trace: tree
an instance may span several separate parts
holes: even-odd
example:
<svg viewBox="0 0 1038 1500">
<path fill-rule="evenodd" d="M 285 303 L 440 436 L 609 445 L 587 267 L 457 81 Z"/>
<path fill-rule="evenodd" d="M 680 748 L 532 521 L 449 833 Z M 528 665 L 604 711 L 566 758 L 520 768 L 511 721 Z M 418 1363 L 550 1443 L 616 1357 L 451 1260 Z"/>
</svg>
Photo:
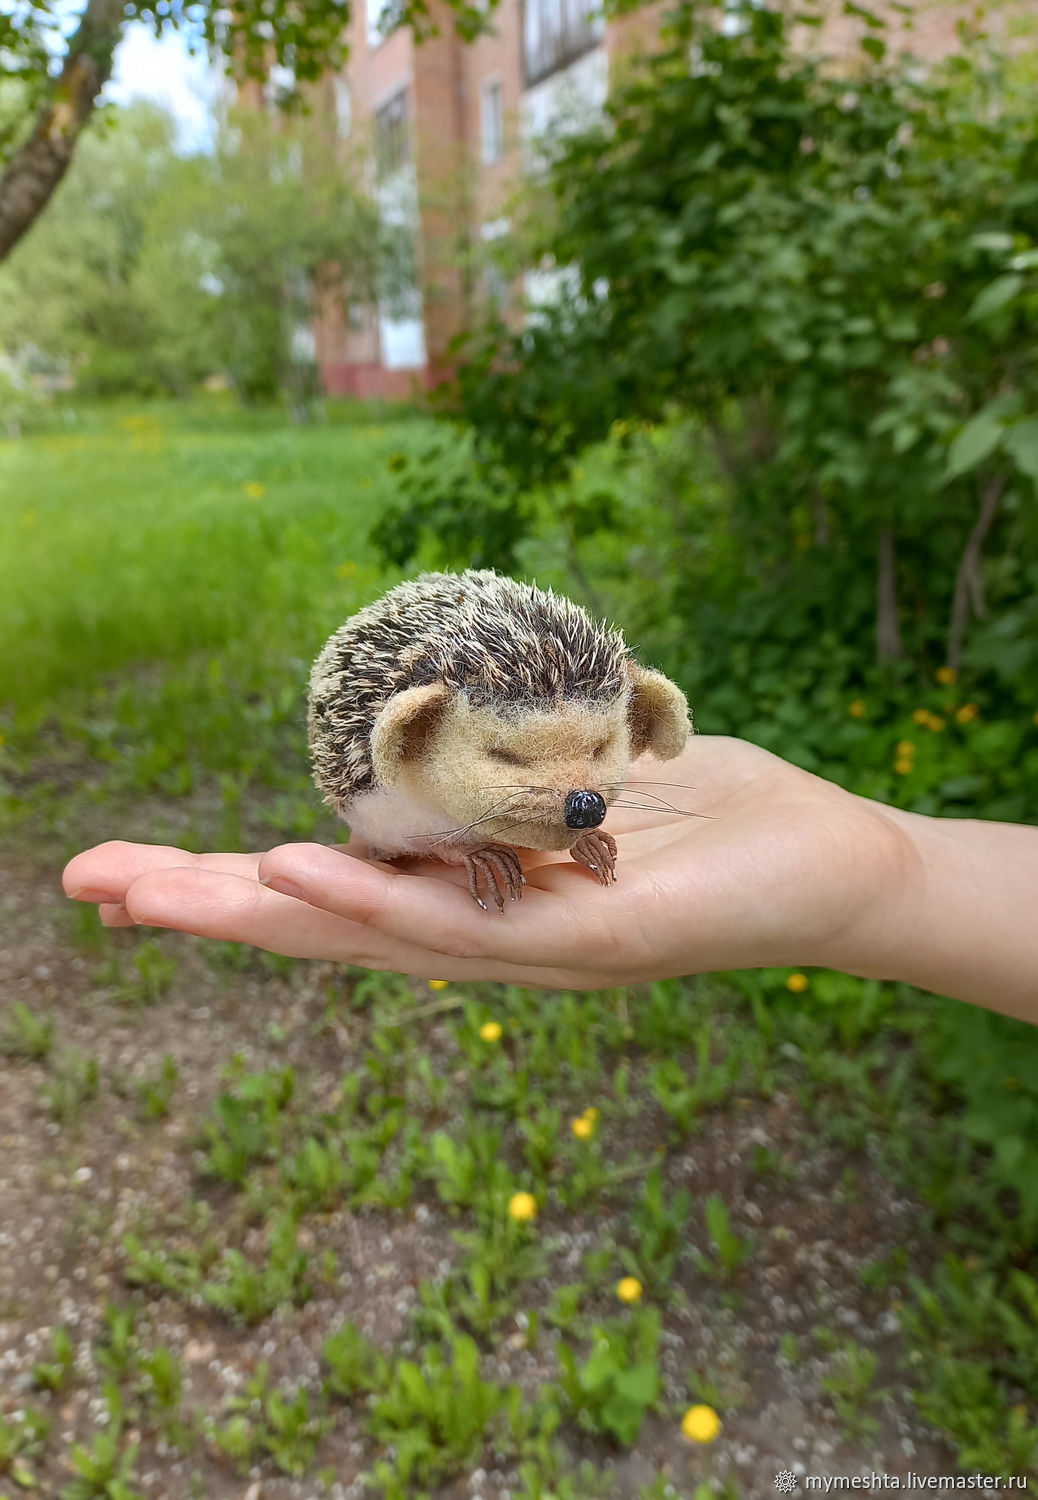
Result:
<svg viewBox="0 0 1038 1500">
<path fill-rule="evenodd" d="M 82 384 L 103 392 L 166 390 L 181 394 L 208 373 L 226 373 L 246 400 L 268 399 L 295 385 L 299 405 L 306 405 L 307 364 L 292 347 L 313 311 L 312 301 L 322 277 L 343 274 L 361 297 L 393 291 L 396 236 L 380 227 L 377 209 L 343 149 L 331 153 L 318 126 L 299 118 L 276 120 L 251 112 L 223 127 L 214 153 L 184 158 L 174 150 L 174 122 L 152 105 L 111 112 L 105 128 L 90 132 L 50 213 L 0 270 L 0 330 L 10 352 L 31 346 L 52 360 L 74 364 Z"/>
<path fill-rule="evenodd" d="M 1038 360 L 1030 285 L 1038 236 L 1038 158 L 1031 88 L 980 46 L 929 72 L 886 61 L 882 22 L 852 4 L 865 29 L 860 56 L 827 64 L 809 57 L 782 10 L 732 3 L 730 27 L 717 29 L 713 7 L 689 2 L 678 11 L 671 44 L 615 90 L 601 125 L 561 142 L 546 186 L 552 209 L 534 251 L 574 270 L 569 292 L 552 312 L 519 334 L 493 329 L 462 372 L 459 405 L 496 502 L 481 512 L 487 529 L 511 506 L 531 516 L 530 490 L 565 483 L 581 451 L 633 416 L 658 421 L 675 412 L 694 417 L 711 441 L 730 504 L 725 524 L 742 541 L 749 576 L 781 599 L 794 575 L 821 617 L 851 634 L 871 611 L 878 656 L 891 661 L 904 651 L 901 596 L 911 603 L 914 651 L 933 651 L 943 631 L 950 665 L 958 666 L 965 609 L 984 610 L 981 551 L 1003 504 L 1032 511 L 1038 472 Z M 432 475 L 413 478 L 410 535 L 423 518 L 445 535 L 451 504 Z M 674 609 L 679 618 L 703 592 L 675 579 Z"/>
<path fill-rule="evenodd" d="M 39 216 L 68 169 L 81 135 L 93 116 L 98 96 L 110 76 L 115 49 L 127 22 L 142 19 L 158 31 L 181 29 L 240 77 L 267 78 L 275 65 L 295 82 L 285 93 L 286 104 L 298 98 L 297 88 L 343 62 L 352 0 L 236 0 L 230 6 L 211 0 L 87 0 L 70 35 L 63 35 L 67 8 L 57 0 L 30 0 L 0 11 L 0 258 L 5 258 Z M 491 8 L 468 0 L 398 0 L 385 11 L 387 25 L 410 24 L 419 36 L 447 17 L 467 39 L 486 29 Z M 55 73 L 52 58 L 57 54 L 61 66 Z"/>
</svg>

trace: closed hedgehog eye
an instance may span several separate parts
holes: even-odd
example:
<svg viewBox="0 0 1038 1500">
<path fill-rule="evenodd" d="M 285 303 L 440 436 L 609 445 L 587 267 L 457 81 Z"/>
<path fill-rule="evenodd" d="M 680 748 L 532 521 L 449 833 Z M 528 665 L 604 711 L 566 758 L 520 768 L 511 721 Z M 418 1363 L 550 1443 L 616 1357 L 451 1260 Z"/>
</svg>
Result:
<svg viewBox="0 0 1038 1500">
<path fill-rule="evenodd" d="M 525 768 L 530 763 L 522 757 L 503 747 L 491 747 L 487 752 L 490 757 L 500 762 L 511 766 Z"/>
</svg>

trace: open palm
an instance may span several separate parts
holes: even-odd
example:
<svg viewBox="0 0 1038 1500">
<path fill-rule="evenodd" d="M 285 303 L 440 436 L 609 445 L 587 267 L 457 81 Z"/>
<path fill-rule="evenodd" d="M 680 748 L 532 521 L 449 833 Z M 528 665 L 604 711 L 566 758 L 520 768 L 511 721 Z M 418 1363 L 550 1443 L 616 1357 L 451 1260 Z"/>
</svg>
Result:
<svg viewBox="0 0 1038 1500">
<path fill-rule="evenodd" d="M 897 899 L 912 852 L 899 826 L 880 805 L 852 795 L 748 743 L 731 738 L 696 736 L 682 756 L 665 764 L 645 758 L 633 767 L 622 806 L 611 809 L 606 825 L 618 841 L 618 883 L 608 888 L 564 856 L 521 851 L 527 886 L 522 900 L 500 915 L 476 907 L 459 868 L 418 860 L 391 866 L 370 861 L 362 845 L 285 844 L 261 854 L 189 852 L 162 846 L 109 842 L 77 855 L 64 872 L 65 891 L 77 899 L 98 902 L 108 925 L 144 924 L 248 943 L 281 954 L 330 960 L 427 977 L 494 980 L 533 986 L 591 989 L 681 974 L 778 964 L 823 964 L 853 968 L 857 952 L 875 953 L 878 936 L 906 914 Z M 651 811 L 663 799 L 680 812 Z"/>
</svg>

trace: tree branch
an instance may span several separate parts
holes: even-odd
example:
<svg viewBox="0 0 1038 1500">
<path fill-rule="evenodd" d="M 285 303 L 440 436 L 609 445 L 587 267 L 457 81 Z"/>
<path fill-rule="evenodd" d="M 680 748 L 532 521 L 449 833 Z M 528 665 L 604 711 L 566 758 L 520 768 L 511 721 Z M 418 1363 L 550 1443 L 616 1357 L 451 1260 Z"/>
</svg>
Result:
<svg viewBox="0 0 1038 1500">
<path fill-rule="evenodd" d="M 887 524 L 880 527 L 879 536 L 877 586 L 876 642 L 877 658 L 881 663 L 902 660 L 903 651 L 898 614 L 896 586 L 896 558 L 894 533 L 891 525 Z"/>
<path fill-rule="evenodd" d="M 966 627 L 969 618 L 971 594 L 975 612 L 981 617 L 986 611 L 983 595 L 981 567 L 984 543 L 996 516 L 1007 481 L 1005 472 L 990 477 L 982 489 L 980 510 L 962 554 L 957 575 L 949 627 L 947 650 L 947 665 L 957 672 L 961 667 Z"/>
<path fill-rule="evenodd" d="M 110 76 L 114 51 L 125 20 L 125 0 L 88 0 L 77 29 L 70 40 L 61 73 L 50 85 L 50 98 L 41 110 L 31 137 L 14 155 L 0 181 L 0 261 L 5 258 L 37 218 L 61 180 L 70 163 L 78 138 L 92 115 L 98 95 Z"/>
</svg>

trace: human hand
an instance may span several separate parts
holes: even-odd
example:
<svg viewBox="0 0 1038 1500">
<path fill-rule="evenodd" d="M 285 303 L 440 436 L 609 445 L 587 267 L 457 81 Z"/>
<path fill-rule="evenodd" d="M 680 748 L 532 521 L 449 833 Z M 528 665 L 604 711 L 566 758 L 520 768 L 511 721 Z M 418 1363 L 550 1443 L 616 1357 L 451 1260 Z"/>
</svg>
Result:
<svg viewBox="0 0 1038 1500">
<path fill-rule="evenodd" d="M 819 964 L 878 974 L 893 925 L 908 919 L 902 897 L 913 858 L 911 842 L 888 812 L 741 740 L 696 736 L 682 756 L 664 764 L 646 758 L 633 766 L 623 808 L 611 808 L 606 827 L 618 838 L 618 885 L 606 888 L 566 856 L 520 851 L 528 884 L 522 900 L 500 916 L 476 908 L 459 867 L 415 860 L 392 866 L 370 861 L 358 842 L 343 850 L 315 844 L 285 844 L 262 854 L 195 854 L 171 848 L 111 841 L 74 857 L 63 874 L 67 895 L 98 903 L 108 926 L 137 924 L 179 929 L 199 936 L 245 942 L 274 952 L 446 979 L 485 979 L 537 987 L 591 989 L 717 969 Z M 687 815 L 653 810 L 661 798 Z"/>
</svg>

